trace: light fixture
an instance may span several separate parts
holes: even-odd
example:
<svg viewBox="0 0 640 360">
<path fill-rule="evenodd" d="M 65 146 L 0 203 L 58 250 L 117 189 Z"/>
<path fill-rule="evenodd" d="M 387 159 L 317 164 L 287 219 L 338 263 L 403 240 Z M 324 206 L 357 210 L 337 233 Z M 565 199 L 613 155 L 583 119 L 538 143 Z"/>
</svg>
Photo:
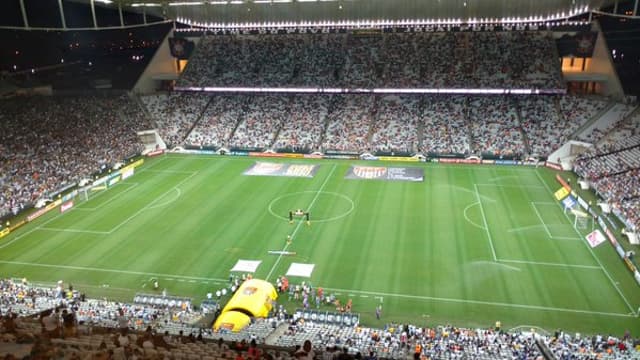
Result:
<svg viewBox="0 0 640 360">
<path fill-rule="evenodd" d="M 171 6 L 189 6 L 202 5 L 205 3 L 202 1 L 192 1 L 188 2 L 169 2 L 168 5 Z"/>
</svg>

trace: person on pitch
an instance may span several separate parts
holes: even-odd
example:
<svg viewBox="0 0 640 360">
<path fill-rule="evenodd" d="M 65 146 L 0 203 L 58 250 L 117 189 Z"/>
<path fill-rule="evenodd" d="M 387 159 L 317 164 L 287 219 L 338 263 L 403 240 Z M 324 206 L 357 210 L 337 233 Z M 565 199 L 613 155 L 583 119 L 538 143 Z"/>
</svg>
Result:
<svg viewBox="0 0 640 360">
<path fill-rule="evenodd" d="M 293 212 L 291 211 L 289 211 L 289 223 L 292 224 L 293 224 Z"/>
<path fill-rule="evenodd" d="M 306 214 L 305 212 L 306 224 L 306 225 L 310 225 L 310 216 L 308 211 Z"/>
</svg>

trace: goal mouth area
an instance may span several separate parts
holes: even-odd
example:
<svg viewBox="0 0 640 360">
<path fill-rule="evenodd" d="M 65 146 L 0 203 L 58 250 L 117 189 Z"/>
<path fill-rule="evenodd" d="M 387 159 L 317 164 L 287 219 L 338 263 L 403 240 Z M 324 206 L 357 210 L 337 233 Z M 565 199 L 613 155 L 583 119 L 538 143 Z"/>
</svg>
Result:
<svg viewBox="0 0 640 360">
<path fill-rule="evenodd" d="M 570 212 L 577 217 L 586 218 L 590 215 L 585 212 L 580 210 L 575 209 L 571 209 Z"/>
</svg>

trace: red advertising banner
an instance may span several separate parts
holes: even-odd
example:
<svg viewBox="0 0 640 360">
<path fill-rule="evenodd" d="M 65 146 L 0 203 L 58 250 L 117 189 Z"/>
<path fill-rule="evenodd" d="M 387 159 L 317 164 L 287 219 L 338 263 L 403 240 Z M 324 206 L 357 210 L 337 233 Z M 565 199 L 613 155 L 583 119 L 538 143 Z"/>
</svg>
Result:
<svg viewBox="0 0 640 360">
<path fill-rule="evenodd" d="M 563 168 L 559 165 L 548 161 L 545 164 L 545 166 L 552 169 L 561 171 L 562 169 Z"/>
<path fill-rule="evenodd" d="M 152 157 L 162 155 L 164 152 L 164 150 L 155 150 L 146 154 L 147 157 Z"/>
<path fill-rule="evenodd" d="M 273 153 L 253 152 L 249 152 L 249 156 L 258 157 L 279 158 L 302 158 L 304 154 L 292 153 Z"/>
<path fill-rule="evenodd" d="M 55 201 L 47 205 L 43 208 L 39 209 L 33 213 L 28 216 L 27 217 L 27 221 L 32 221 L 37 218 L 43 215 L 57 206 L 60 205 L 61 201 L 59 200 L 55 200 Z"/>
<path fill-rule="evenodd" d="M 60 206 L 60 212 L 63 213 L 69 210 L 74 206 L 74 202 L 72 201 L 68 201 Z"/>
<path fill-rule="evenodd" d="M 560 175 L 561 174 L 556 174 L 556 178 L 559 183 L 568 191 L 571 192 L 572 190 L 570 186 Z"/>
<path fill-rule="evenodd" d="M 618 244 L 616 239 L 610 229 L 607 228 L 606 230 L 605 228 L 605 232 L 611 243 L 614 247 Z"/>
<path fill-rule="evenodd" d="M 440 158 L 439 161 L 441 163 L 450 163 L 469 164 L 480 164 L 482 160 L 478 159 L 471 159 L 451 158 Z"/>
</svg>

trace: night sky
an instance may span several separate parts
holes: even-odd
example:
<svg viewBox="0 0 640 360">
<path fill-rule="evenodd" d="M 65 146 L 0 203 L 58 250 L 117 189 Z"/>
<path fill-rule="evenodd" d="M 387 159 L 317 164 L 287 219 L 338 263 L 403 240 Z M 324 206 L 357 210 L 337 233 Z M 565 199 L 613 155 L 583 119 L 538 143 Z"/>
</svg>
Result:
<svg viewBox="0 0 640 360">
<path fill-rule="evenodd" d="M 618 74 L 626 93 L 638 96 L 640 96 L 640 20 L 632 20 L 628 19 L 602 16 L 598 18 L 599 20 L 609 47 L 612 52 L 612 57 L 617 70 Z M 633 2 L 627 2 L 619 6 L 618 13 L 632 15 Z"/>
</svg>

